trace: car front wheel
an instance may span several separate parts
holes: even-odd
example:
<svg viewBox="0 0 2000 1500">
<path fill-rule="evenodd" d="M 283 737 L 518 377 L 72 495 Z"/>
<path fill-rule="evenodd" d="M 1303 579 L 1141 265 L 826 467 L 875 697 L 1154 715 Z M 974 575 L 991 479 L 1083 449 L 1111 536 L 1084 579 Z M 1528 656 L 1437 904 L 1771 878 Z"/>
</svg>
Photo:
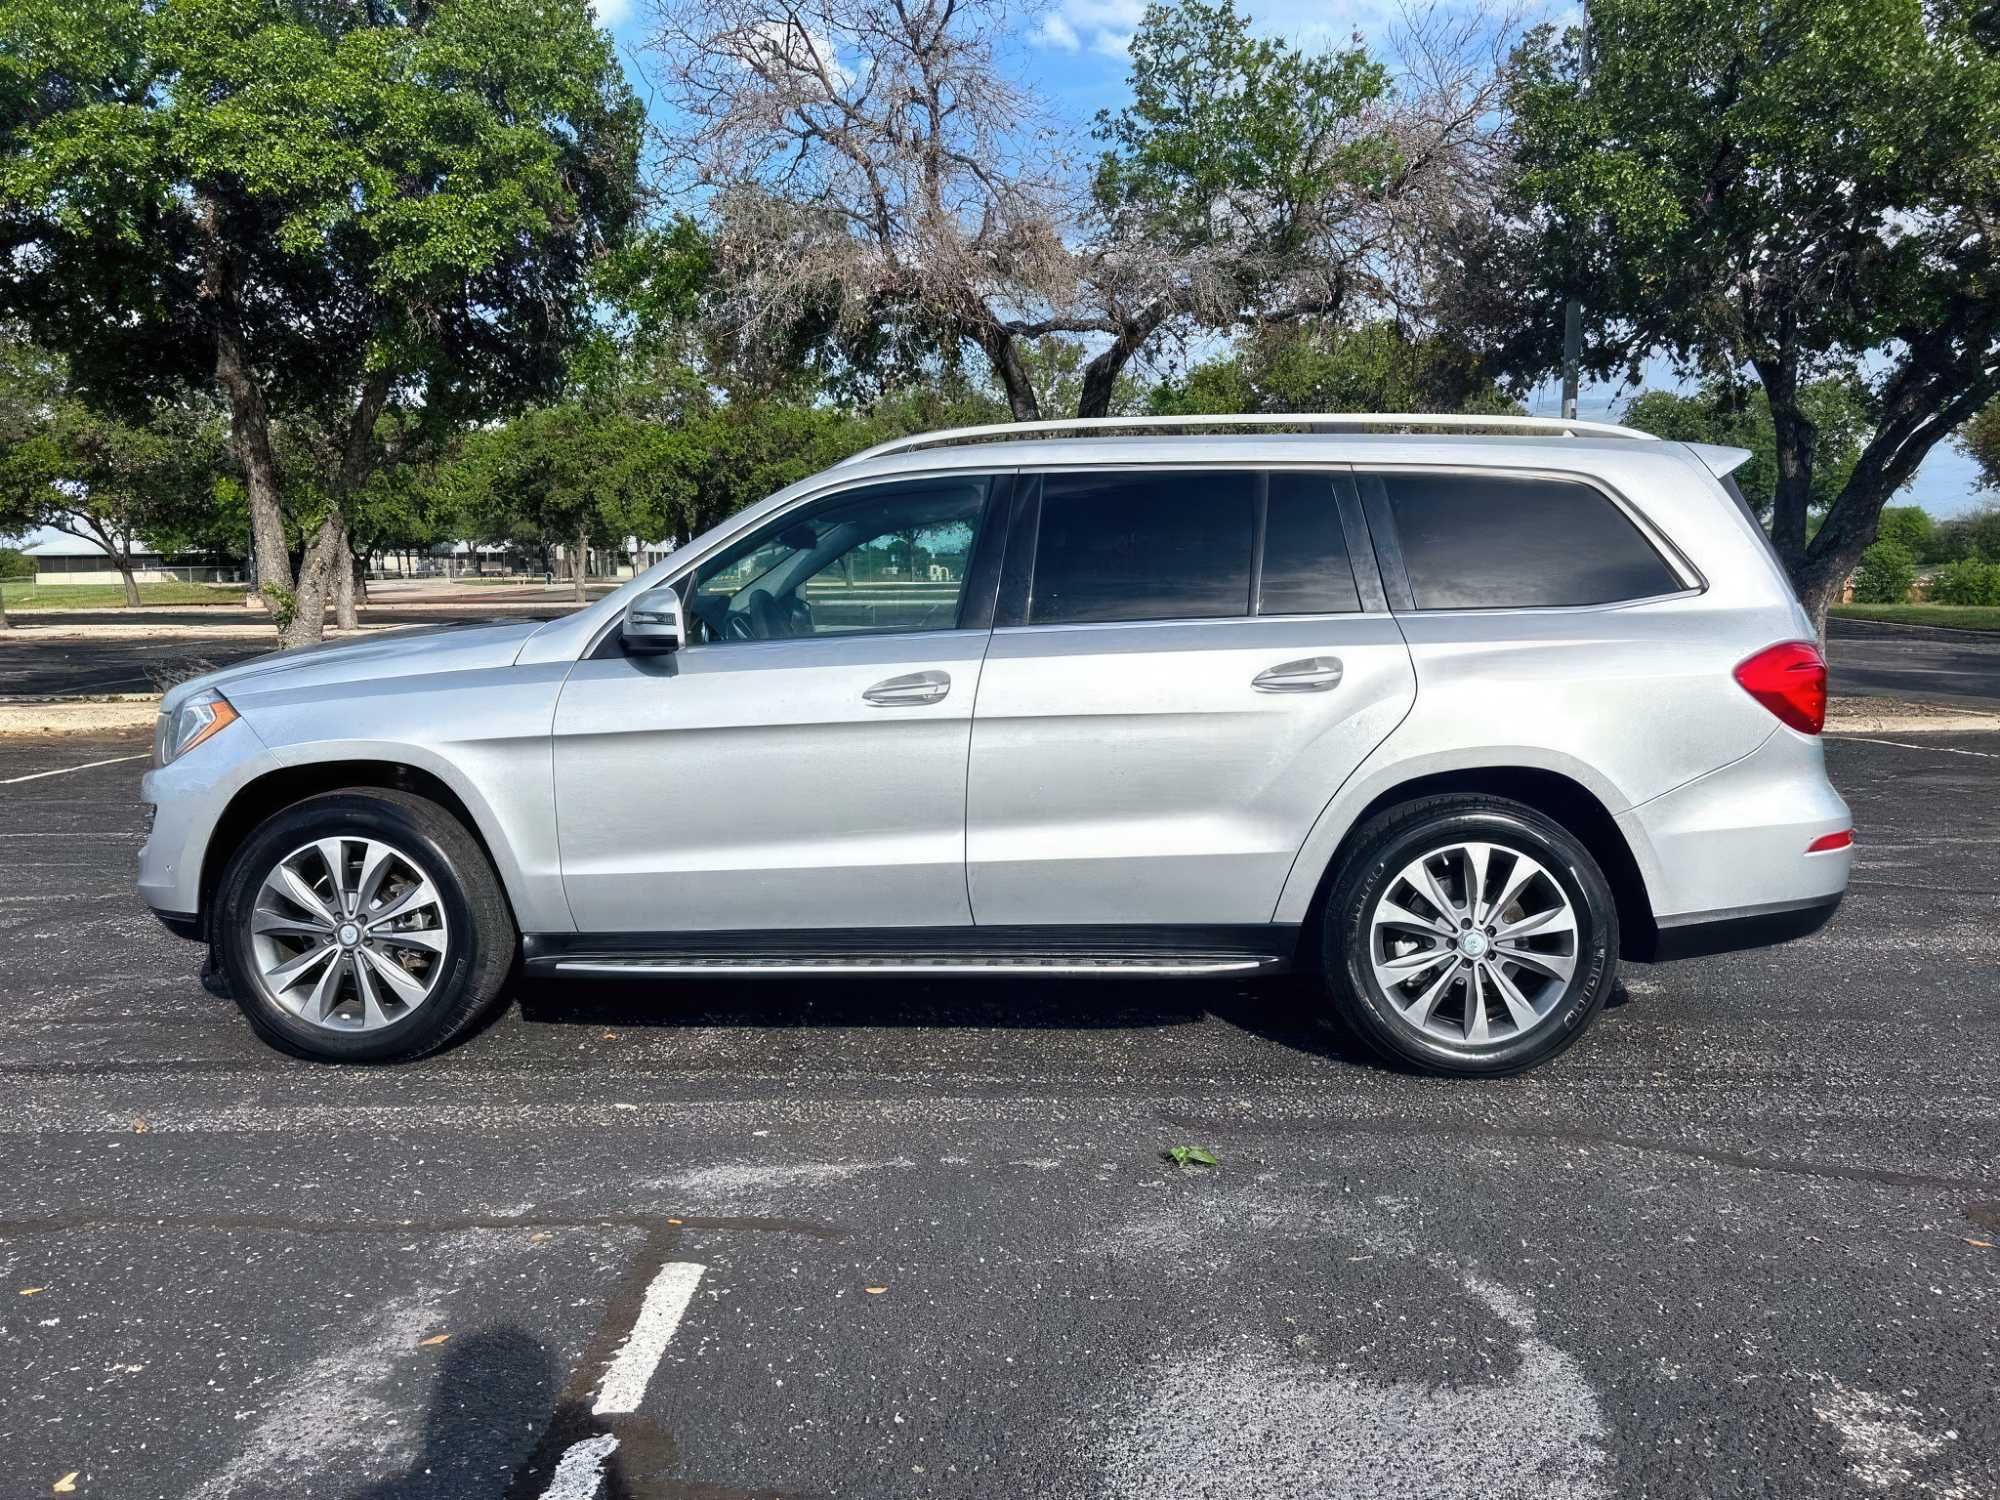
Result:
<svg viewBox="0 0 2000 1500">
<path fill-rule="evenodd" d="M 1618 941 L 1616 904 L 1602 870 L 1582 843 L 1555 821 L 1525 804 L 1481 794 L 1450 794 L 1420 800 L 1381 813 L 1359 832 L 1352 855 L 1330 894 L 1325 914 L 1326 979 L 1343 1017 L 1361 1038 L 1382 1054 L 1433 1072 L 1472 1075 L 1511 1074 L 1544 1062 L 1574 1042 L 1599 1013 L 1614 981 Z"/>
<path fill-rule="evenodd" d="M 426 799 L 394 790 L 367 788 L 316 796 L 274 814 L 253 832 L 231 861 L 218 890 L 214 919 L 216 947 L 238 1004 L 264 1040 L 298 1055 L 332 1062 L 414 1058 L 442 1048 L 479 1021 L 497 1002 L 513 960 L 516 938 L 504 895 L 483 850 L 455 816 Z"/>
</svg>

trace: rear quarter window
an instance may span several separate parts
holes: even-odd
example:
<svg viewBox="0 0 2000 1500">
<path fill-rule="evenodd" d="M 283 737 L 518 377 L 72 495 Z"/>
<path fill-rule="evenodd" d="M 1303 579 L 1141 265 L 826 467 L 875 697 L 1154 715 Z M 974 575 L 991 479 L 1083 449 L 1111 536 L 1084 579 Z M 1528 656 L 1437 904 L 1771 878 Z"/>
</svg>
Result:
<svg viewBox="0 0 2000 1500">
<path fill-rule="evenodd" d="M 1679 591 L 1684 585 L 1639 529 L 1609 497 L 1589 484 L 1548 478 L 1452 473 L 1367 475 L 1364 482 L 1379 483 L 1393 519 L 1415 605 L 1421 610 L 1583 606 L 1640 599 Z"/>
</svg>

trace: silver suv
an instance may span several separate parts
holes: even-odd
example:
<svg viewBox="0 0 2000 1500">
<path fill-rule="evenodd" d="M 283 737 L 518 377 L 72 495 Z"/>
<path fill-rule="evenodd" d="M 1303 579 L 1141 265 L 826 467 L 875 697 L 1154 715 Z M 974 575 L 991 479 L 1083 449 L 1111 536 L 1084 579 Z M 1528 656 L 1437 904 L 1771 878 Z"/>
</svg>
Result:
<svg viewBox="0 0 2000 1500">
<path fill-rule="evenodd" d="M 932 434 L 875 448 L 747 509 L 596 604 L 561 619 L 423 630 L 267 657 L 182 684 L 163 703 L 139 890 L 172 930 L 204 940 L 251 1024 L 272 1044 L 319 1059 L 401 1059 L 443 1047 L 491 1011 L 511 976 L 952 975 L 1233 976 L 1297 968 L 1323 981 L 1334 1012 L 1386 1056 L 1440 1073 L 1499 1074 L 1538 1064 L 1574 1042 L 1603 1006 L 1620 956 L 1646 962 L 1778 942 L 1817 930 L 1835 910 L 1850 874 L 1851 814 L 1823 774 L 1824 669 L 1806 617 L 1727 472 L 1747 456 L 1579 422 L 1287 416 L 1165 435 L 1140 422 L 1037 424 Z M 1042 437 L 1097 426 L 1126 436 Z"/>
</svg>

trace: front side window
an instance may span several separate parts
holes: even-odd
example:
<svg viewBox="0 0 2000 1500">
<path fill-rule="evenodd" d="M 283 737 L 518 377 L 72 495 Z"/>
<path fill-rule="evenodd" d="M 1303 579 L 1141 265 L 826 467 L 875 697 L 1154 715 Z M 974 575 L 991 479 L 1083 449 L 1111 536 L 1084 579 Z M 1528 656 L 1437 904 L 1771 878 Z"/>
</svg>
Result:
<svg viewBox="0 0 2000 1500">
<path fill-rule="evenodd" d="M 1044 477 L 1028 621 L 1037 624 L 1241 617 L 1249 613 L 1257 474 L 1241 471 L 1188 471 L 1051 473 Z"/>
<path fill-rule="evenodd" d="M 985 475 L 882 485 L 848 492 L 777 519 L 697 567 L 688 599 L 691 634 L 702 643 L 799 638 L 823 635 L 952 629 L 957 625 L 973 545 L 991 481 Z"/>
<path fill-rule="evenodd" d="M 1530 477 L 1441 473 L 1361 476 L 1362 486 L 1379 485 L 1391 512 L 1416 608 L 1424 610 L 1580 606 L 1634 600 L 1678 591 L 1684 586 L 1631 520 L 1602 491 L 1581 482 Z"/>
</svg>

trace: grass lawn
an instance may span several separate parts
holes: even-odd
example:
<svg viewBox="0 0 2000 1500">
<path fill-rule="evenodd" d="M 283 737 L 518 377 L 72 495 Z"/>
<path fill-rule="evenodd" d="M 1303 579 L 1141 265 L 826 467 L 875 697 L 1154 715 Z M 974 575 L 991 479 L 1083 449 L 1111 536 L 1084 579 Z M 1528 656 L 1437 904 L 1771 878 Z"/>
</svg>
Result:
<svg viewBox="0 0 2000 1500">
<path fill-rule="evenodd" d="M 1834 617 L 1964 629 L 2000 631 L 2000 606 L 1963 606 L 1915 603 L 1888 605 L 1851 604 L 1834 606 L 1830 612 Z"/>
<path fill-rule="evenodd" d="M 123 606 L 125 600 L 122 584 L 91 584 L 39 587 L 28 581 L 10 581 L 4 584 L 4 605 L 9 612 L 55 611 Z M 245 590 L 239 585 L 214 585 L 178 582 L 141 583 L 139 587 L 142 605 L 175 605 L 206 604 L 240 606 Z"/>
</svg>

